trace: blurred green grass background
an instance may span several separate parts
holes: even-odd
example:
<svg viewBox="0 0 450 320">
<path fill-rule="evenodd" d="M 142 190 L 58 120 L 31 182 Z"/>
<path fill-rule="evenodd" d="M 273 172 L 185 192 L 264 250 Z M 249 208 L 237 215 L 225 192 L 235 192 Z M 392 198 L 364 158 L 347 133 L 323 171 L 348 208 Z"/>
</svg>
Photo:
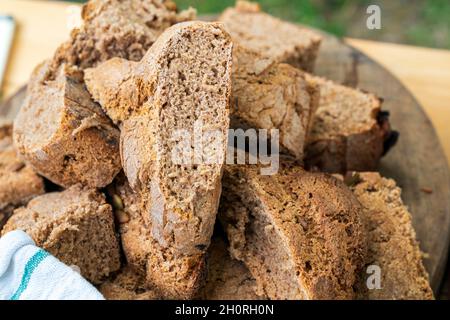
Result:
<svg viewBox="0 0 450 320">
<path fill-rule="evenodd" d="M 431 47 L 450 49 L 450 0 L 257 0 L 265 11 L 287 20 L 307 24 L 324 30 L 341 37 L 345 36 Z M 199 14 L 209 14 L 220 13 L 227 7 L 234 5 L 235 0 L 174 0 L 182 9 L 191 6 L 197 8 Z M 371 4 L 376 4 L 381 7 L 382 15 L 382 30 L 367 30 L 366 25 L 366 8 Z M 77 2 L 86 2 L 81 0 Z"/>
</svg>

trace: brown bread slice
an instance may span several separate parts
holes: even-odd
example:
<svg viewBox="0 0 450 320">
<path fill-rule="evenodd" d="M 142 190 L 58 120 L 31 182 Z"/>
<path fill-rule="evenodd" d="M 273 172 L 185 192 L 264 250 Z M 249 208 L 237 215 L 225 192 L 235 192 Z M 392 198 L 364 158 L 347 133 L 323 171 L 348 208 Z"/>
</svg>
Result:
<svg viewBox="0 0 450 320">
<path fill-rule="evenodd" d="M 195 19 L 195 10 L 191 9 L 178 13 L 176 5 L 173 1 L 165 0 L 91 0 L 82 7 L 83 26 L 78 29 L 73 30 L 70 39 L 59 47 L 53 59 L 52 67 L 57 70 L 62 63 L 78 66 L 83 69 L 95 66 L 114 57 L 119 57 L 135 61 L 139 61 L 163 31 L 172 25 L 180 22 Z"/>
<path fill-rule="evenodd" d="M 78 267 L 85 278 L 94 283 L 100 283 L 112 272 L 117 271 L 120 267 L 120 258 L 118 241 L 115 234 L 113 216 L 111 206 L 106 203 L 104 196 L 97 191 L 76 185 L 62 192 L 49 193 L 35 198 L 29 202 L 27 206 L 17 209 L 7 223 L 2 231 L 2 235 L 10 231 L 19 229 L 29 234 L 38 246 L 46 250 L 69 266 L 74 265 Z"/>
<path fill-rule="evenodd" d="M 360 220 L 361 206 L 348 188 L 340 181 L 324 174 L 312 174 L 288 164 L 277 176 L 259 176 L 257 168 L 237 166 L 230 166 L 225 169 L 223 196 L 221 203 L 220 217 L 230 241 L 230 250 L 233 257 L 244 262 L 256 280 L 260 291 L 272 299 L 353 299 L 355 296 L 353 288 L 363 264 L 366 246 L 363 226 Z"/>
<path fill-rule="evenodd" d="M 303 70 L 312 71 L 318 52 L 322 38 L 320 35 L 314 32 L 290 23 L 282 21 L 274 17 L 262 12 L 257 4 L 244 1 L 237 1 L 236 8 L 227 8 L 218 20 L 224 24 L 225 29 L 229 32 L 235 43 L 245 48 L 259 53 L 275 62 L 285 62 Z"/>
<path fill-rule="evenodd" d="M 148 288 L 145 283 L 145 276 L 132 267 L 127 265 L 121 269 L 119 273 L 112 279 L 107 281 L 100 286 L 99 290 L 107 300 L 159 300 L 159 294 L 153 290 Z"/>
<path fill-rule="evenodd" d="M 318 106 L 319 98 L 319 91 L 317 86 L 307 81 L 303 72 L 287 64 L 272 63 L 258 54 L 236 45 L 234 49 L 233 74 L 232 110 L 231 126 L 236 129 L 241 128 L 246 129 L 250 128 L 270 130 L 279 129 L 281 151 L 289 153 L 299 160 L 303 160 L 304 150 L 314 114 Z"/>
<path fill-rule="evenodd" d="M 381 177 L 378 173 L 362 173 L 353 175 L 347 181 L 356 196 L 363 206 L 363 221 L 366 227 L 369 242 L 366 266 L 374 265 L 379 267 L 381 272 L 381 289 L 368 290 L 366 283 L 369 275 L 365 273 L 358 293 L 360 299 L 380 300 L 433 299 L 433 293 L 428 280 L 428 274 L 423 265 L 422 260 L 423 256 L 416 239 L 416 235 L 412 224 L 411 215 L 401 199 L 401 189 L 397 187 L 395 181 Z"/>
<path fill-rule="evenodd" d="M 207 300 L 261 300 L 265 298 L 256 293 L 257 286 L 255 281 L 248 270 L 243 263 L 230 257 L 226 243 L 222 238 L 215 236 L 212 240 L 208 255 L 208 274 L 205 285 L 199 292 L 196 299 Z"/>
<path fill-rule="evenodd" d="M 125 177 L 120 175 L 117 179 L 113 190 L 110 190 L 115 209 L 116 219 L 119 223 L 119 228 L 123 250 L 129 264 L 144 276 L 145 280 L 145 286 L 158 292 L 162 299 L 189 299 L 193 297 L 203 282 L 205 274 L 205 268 L 204 254 L 188 255 L 174 255 L 174 249 L 170 247 L 166 248 L 162 247 L 151 235 L 151 226 L 144 220 L 142 215 L 146 213 L 142 207 L 142 201 L 140 196 L 131 189 Z"/>
<path fill-rule="evenodd" d="M 29 166 L 25 165 L 21 159 L 19 159 L 12 142 L 12 133 L 13 129 L 12 124 L 0 118 L 0 231 L 15 208 L 19 207 L 25 204 L 34 197 L 44 193 L 45 192 L 43 179 L 36 174 Z"/>
<path fill-rule="evenodd" d="M 192 22 L 178 24 L 168 29 L 157 41 L 139 63 L 131 63 L 125 60 L 113 59 L 96 68 L 86 70 L 86 83 L 93 96 L 116 122 L 123 121 L 121 128 L 121 156 L 125 173 L 132 188 L 141 193 L 146 212 L 141 215 L 151 228 L 151 235 L 164 248 L 173 250 L 174 255 L 203 257 L 211 238 L 220 195 L 222 170 L 227 146 L 227 130 L 229 126 L 229 99 L 231 90 L 232 42 L 218 23 Z M 173 135 L 182 132 L 193 137 L 195 133 L 194 126 L 199 120 L 203 123 L 203 141 L 195 146 L 192 140 L 188 141 L 188 148 L 201 146 L 203 150 L 195 150 L 195 158 L 202 157 L 200 161 L 191 158 L 192 162 L 175 163 L 172 152 L 180 147 L 180 141 Z M 211 140 L 206 137 L 213 131 L 218 139 Z M 132 69 L 124 74 L 121 70 L 128 69 L 123 65 L 131 65 Z M 119 75 L 111 80 L 106 74 Z M 113 94 L 121 98 L 110 99 Z"/>
<path fill-rule="evenodd" d="M 120 131 L 115 128 L 99 106 L 92 101 L 82 81 L 82 75 L 74 69 L 64 65 L 59 69 L 57 77 L 53 80 L 46 80 L 46 75 L 49 71 L 47 62 L 37 67 L 31 78 L 26 99 L 14 123 L 14 142 L 18 151 L 25 161 L 37 172 L 55 183 L 64 187 L 68 187 L 77 183 L 92 187 L 103 187 L 110 184 L 121 168 L 119 152 L 119 145 Z"/>
<path fill-rule="evenodd" d="M 382 101 L 372 94 L 340 85 L 328 80 L 307 74 L 308 81 L 317 85 L 320 89 L 320 102 L 312 124 L 312 128 L 306 151 L 306 162 L 309 167 L 316 167 L 324 171 L 332 173 L 344 173 L 348 171 L 372 171 L 377 169 L 380 159 L 396 141 L 398 133 L 391 131 L 387 113 L 381 110 Z"/>
</svg>

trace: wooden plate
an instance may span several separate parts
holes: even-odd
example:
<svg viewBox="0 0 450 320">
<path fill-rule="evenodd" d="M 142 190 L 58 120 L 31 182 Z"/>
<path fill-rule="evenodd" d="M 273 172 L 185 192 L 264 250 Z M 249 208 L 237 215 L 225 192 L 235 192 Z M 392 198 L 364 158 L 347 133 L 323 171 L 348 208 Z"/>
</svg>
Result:
<svg viewBox="0 0 450 320">
<path fill-rule="evenodd" d="M 419 104 L 403 85 L 386 70 L 365 55 L 342 42 L 333 36 L 324 33 L 324 40 L 316 66 L 317 74 L 352 87 L 357 87 L 372 92 L 385 99 L 384 108 L 390 112 L 393 128 L 400 132 L 400 139 L 398 144 L 382 161 L 380 170 L 384 176 L 395 179 L 403 189 L 402 197 L 413 215 L 413 222 L 422 250 L 427 254 L 424 262 L 429 274 L 433 289 L 438 290 L 446 264 L 450 232 L 450 179 L 447 161 L 439 142 L 438 138 L 432 125 Z M 16 113 L 24 96 L 23 89 L 0 107 L 0 115 L 6 115 L 12 118 Z"/>
</svg>

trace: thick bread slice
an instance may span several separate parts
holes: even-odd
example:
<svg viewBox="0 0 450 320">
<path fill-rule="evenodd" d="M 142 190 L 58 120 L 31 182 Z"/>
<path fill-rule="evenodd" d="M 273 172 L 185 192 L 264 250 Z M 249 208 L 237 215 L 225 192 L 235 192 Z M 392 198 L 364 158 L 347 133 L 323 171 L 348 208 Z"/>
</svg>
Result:
<svg viewBox="0 0 450 320">
<path fill-rule="evenodd" d="M 110 184 L 121 168 L 119 153 L 119 146 L 120 132 L 113 125 L 103 112 L 99 105 L 93 102 L 82 81 L 82 75 L 74 69 L 63 65 L 54 80 L 45 80 L 48 72 L 48 63 L 44 63 L 36 68 L 31 78 L 26 99 L 14 123 L 14 143 L 23 159 L 37 172 L 57 184 L 66 187 L 79 183 L 92 187 L 103 187 Z"/>
<path fill-rule="evenodd" d="M 232 113 L 231 126 L 236 129 L 243 128 L 267 129 L 270 137 L 270 130 L 279 129 L 281 151 L 289 153 L 299 160 L 303 160 L 304 150 L 314 114 L 318 106 L 319 100 L 319 91 L 316 85 L 306 81 L 304 73 L 288 64 L 273 64 L 267 59 L 256 53 L 235 45 L 234 52 L 233 73 Z"/>
<path fill-rule="evenodd" d="M 63 63 L 77 66 L 83 69 L 95 66 L 114 57 L 119 57 L 135 61 L 139 61 L 163 31 L 172 25 L 180 22 L 195 19 L 196 14 L 195 10 L 191 9 L 178 13 L 175 3 L 169 0 L 91 0 L 83 6 L 82 16 L 84 24 L 78 29 L 73 30 L 70 39 L 59 47 L 53 58 L 52 68 L 56 69 Z"/>
<path fill-rule="evenodd" d="M 260 11 L 259 5 L 244 1 L 237 1 L 236 8 L 229 8 L 220 16 L 219 21 L 223 23 L 225 28 L 230 34 L 235 43 L 245 48 L 259 53 L 274 62 L 285 62 L 303 70 L 312 71 L 318 52 L 322 38 L 319 34 L 298 26 L 278 19 Z"/>
<path fill-rule="evenodd" d="M 174 254 L 186 256 L 195 255 L 203 256 L 209 244 L 212 233 L 220 195 L 222 170 L 227 146 L 227 130 L 229 126 L 229 99 L 231 90 L 232 42 L 218 23 L 191 22 L 178 24 L 170 28 L 160 37 L 141 61 L 132 65 L 131 77 L 125 81 L 108 81 L 105 72 L 117 73 L 128 61 L 113 59 L 94 69 L 87 69 L 85 78 L 88 88 L 94 97 L 111 116 L 118 108 L 126 107 L 126 111 L 116 113 L 124 116 L 121 132 L 121 153 L 124 170 L 132 188 L 141 193 L 145 208 L 144 219 L 152 228 L 152 236 L 165 248 L 173 248 Z M 187 161 L 176 162 L 173 151 L 178 151 L 184 143 L 194 152 L 187 155 Z M 108 98 L 115 93 L 122 96 L 116 100 Z M 195 139 L 199 135 L 203 136 L 202 141 Z M 201 122 L 202 128 L 194 129 Z M 135 92 L 138 96 L 133 96 L 130 92 Z"/>
<path fill-rule="evenodd" d="M 74 265 L 78 267 L 85 278 L 94 283 L 100 283 L 112 272 L 117 271 L 120 267 L 120 257 L 118 241 L 115 234 L 113 216 L 111 206 L 106 203 L 104 195 L 95 190 L 89 189 L 76 185 L 62 192 L 49 193 L 35 198 L 29 202 L 27 206 L 16 210 L 3 229 L 2 234 L 18 229 L 22 230 L 29 234 L 38 246 L 48 251 L 67 265 Z"/>
<path fill-rule="evenodd" d="M 390 179 L 383 178 L 377 173 L 361 173 L 352 175 L 349 183 L 354 193 L 364 207 L 363 214 L 363 220 L 365 224 L 368 236 L 368 255 L 366 261 L 366 266 L 378 266 L 381 273 L 381 289 L 368 290 L 366 283 L 369 275 L 364 273 L 358 296 L 361 299 L 380 300 L 433 299 L 433 293 L 429 283 L 428 276 L 422 262 L 423 255 L 420 250 L 412 224 L 411 215 L 401 199 L 401 189 L 397 187 L 395 182 Z"/>
<path fill-rule="evenodd" d="M 244 262 L 256 280 L 260 291 L 271 299 L 354 299 L 353 289 L 364 260 L 366 244 L 360 217 L 362 208 L 349 189 L 340 181 L 324 174 L 315 174 L 306 172 L 299 168 L 287 165 L 277 176 L 260 176 L 258 169 L 235 166 L 227 166 L 224 177 L 220 216 L 226 230 L 230 243 L 230 250 L 233 257 Z"/>
<path fill-rule="evenodd" d="M 142 273 L 145 280 L 144 285 L 156 292 L 164 299 L 189 299 L 193 297 L 203 282 L 205 274 L 205 268 L 204 254 L 186 256 L 174 255 L 174 248 L 164 248 L 155 240 L 151 237 L 151 226 L 142 218 L 143 210 L 141 197 L 131 189 L 124 176 L 119 175 L 115 184 L 114 189 L 110 191 L 114 206 L 117 220 L 119 223 L 119 228 L 123 250 L 128 263 L 135 268 L 138 272 Z"/>
<path fill-rule="evenodd" d="M 329 173 L 344 173 L 348 170 L 353 171 L 372 171 L 377 169 L 381 157 L 395 144 L 398 133 L 391 131 L 388 119 L 388 113 L 381 111 L 382 100 L 372 94 L 340 85 L 328 80 L 307 74 L 308 81 L 317 85 L 320 89 L 320 103 L 314 118 L 306 152 L 306 162 L 309 167 L 316 167 Z"/>
<path fill-rule="evenodd" d="M 43 179 L 36 174 L 30 167 L 26 165 L 19 158 L 12 143 L 12 134 L 13 128 L 11 123 L 0 120 L 0 231 L 15 208 L 24 205 L 34 197 L 45 193 Z"/>
<path fill-rule="evenodd" d="M 198 293 L 197 299 L 206 300 L 261 300 L 265 298 L 256 293 L 257 287 L 256 282 L 253 278 L 248 270 L 243 263 L 230 257 L 226 242 L 220 237 L 214 236 L 208 254 L 208 274 L 205 285 Z"/>
<path fill-rule="evenodd" d="M 126 265 L 120 271 L 114 278 L 107 281 L 102 284 L 99 289 L 103 296 L 108 300 L 159 300 L 159 294 L 153 290 L 148 288 L 145 283 L 145 275 L 142 274 L 137 270 L 130 266 Z"/>
</svg>

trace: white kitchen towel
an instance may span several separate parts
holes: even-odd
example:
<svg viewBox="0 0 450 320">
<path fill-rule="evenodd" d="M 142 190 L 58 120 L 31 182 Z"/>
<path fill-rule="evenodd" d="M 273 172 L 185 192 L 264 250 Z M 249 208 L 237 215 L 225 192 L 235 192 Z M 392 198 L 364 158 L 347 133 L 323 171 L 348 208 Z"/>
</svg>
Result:
<svg viewBox="0 0 450 320">
<path fill-rule="evenodd" d="M 37 247 L 32 239 L 24 231 L 12 231 L 0 238 L 0 300 L 104 300 L 103 296 L 87 281 L 77 272 L 64 264 L 47 252 Z"/>
</svg>

